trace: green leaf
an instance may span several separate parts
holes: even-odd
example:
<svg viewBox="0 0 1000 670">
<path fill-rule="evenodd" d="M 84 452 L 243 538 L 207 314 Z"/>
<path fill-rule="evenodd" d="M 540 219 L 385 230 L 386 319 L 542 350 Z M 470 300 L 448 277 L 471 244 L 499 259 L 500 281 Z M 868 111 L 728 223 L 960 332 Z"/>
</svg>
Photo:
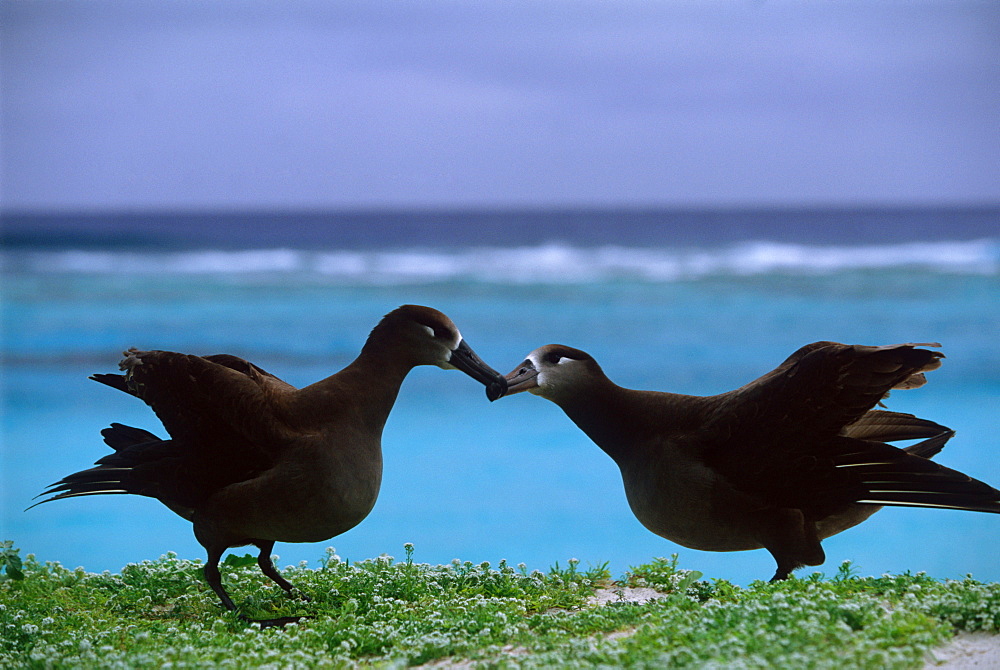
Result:
<svg viewBox="0 0 1000 670">
<path fill-rule="evenodd" d="M 677 583 L 676 590 L 682 593 L 686 591 L 688 587 L 700 579 L 703 575 L 703 573 L 699 571 L 690 571 Z"/>
<path fill-rule="evenodd" d="M 257 557 L 250 554 L 246 554 L 242 556 L 237 556 L 233 554 L 228 554 L 223 563 L 226 566 L 238 568 L 252 566 L 257 564 Z"/>
<path fill-rule="evenodd" d="M 0 567 L 5 573 L 4 579 L 15 580 L 24 580 L 23 566 L 22 561 L 18 553 L 18 549 L 13 547 L 13 541 L 8 540 L 0 544 Z"/>
</svg>

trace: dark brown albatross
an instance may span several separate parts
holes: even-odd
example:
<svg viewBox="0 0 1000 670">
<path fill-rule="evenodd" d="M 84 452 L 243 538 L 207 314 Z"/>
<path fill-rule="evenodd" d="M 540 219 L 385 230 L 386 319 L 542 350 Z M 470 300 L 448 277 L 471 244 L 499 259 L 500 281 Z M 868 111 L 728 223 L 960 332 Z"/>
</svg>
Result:
<svg viewBox="0 0 1000 670">
<path fill-rule="evenodd" d="M 628 502 L 637 519 L 652 532 L 691 549 L 733 551 L 766 548 L 778 563 L 772 581 L 786 579 L 793 570 L 825 561 L 821 540 L 861 523 L 884 505 L 931 507 L 1000 513 L 1000 490 L 929 460 L 954 433 L 948 428 L 908 414 L 872 409 L 893 389 L 914 388 L 925 384 L 924 372 L 938 368 L 942 354 L 917 347 L 937 344 L 905 344 L 877 347 L 819 342 L 802 347 L 774 370 L 735 391 L 706 397 L 626 389 L 611 383 L 591 355 L 559 344 L 533 350 L 518 368 L 506 376 L 509 394 L 527 391 L 555 402 L 620 468 Z M 909 439 L 924 440 L 903 450 L 885 443 Z"/>
<path fill-rule="evenodd" d="M 415 365 L 431 365 L 460 370 L 485 385 L 492 400 L 505 390 L 505 380 L 474 353 L 447 315 L 428 307 L 405 305 L 386 315 L 373 330 L 356 360 L 335 375 L 299 390 L 243 359 L 230 355 L 198 356 L 171 352 L 128 350 L 120 367 L 127 374 L 96 374 L 91 378 L 144 400 L 154 411 L 171 437 L 165 441 L 144 430 L 115 423 L 101 433 L 115 452 L 97 461 L 96 467 L 66 476 L 41 495 L 55 494 L 41 502 L 86 495 L 131 493 L 155 498 L 192 523 L 195 535 L 208 553 L 203 576 L 228 610 L 237 609 L 221 583 L 218 561 L 228 548 L 252 544 L 260 549 L 258 563 L 263 573 L 287 592 L 293 588 L 276 570 L 269 556 L 275 542 L 317 542 L 339 535 L 363 521 L 375 504 L 382 476 L 381 434 L 404 378 Z M 261 625 L 282 625 L 300 617 L 262 620 Z"/>
</svg>

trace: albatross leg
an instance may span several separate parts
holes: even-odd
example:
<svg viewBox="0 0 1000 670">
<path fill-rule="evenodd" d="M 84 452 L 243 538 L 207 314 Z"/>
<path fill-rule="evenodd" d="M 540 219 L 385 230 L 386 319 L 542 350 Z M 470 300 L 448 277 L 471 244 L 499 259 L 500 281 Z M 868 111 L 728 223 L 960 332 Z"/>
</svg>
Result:
<svg viewBox="0 0 1000 670">
<path fill-rule="evenodd" d="M 252 543 L 259 548 L 258 564 L 263 574 L 280 586 L 286 593 L 290 593 L 295 587 L 277 571 L 270 557 L 275 541 L 257 541 Z M 246 621 L 257 623 L 263 628 L 282 626 L 312 617 L 303 615 L 261 620 L 256 620 L 243 617 Z M 302 595 L 303 599 L 309 601 L 308 597 Z"/>
<path fill-rule="evenodd" d="M 295 587 L 279 573 L 275 567 L 270 557 L 275 541 L 256 540 L 252 543 L 259 548 L 258 564 L 263 574 L 269 578 L 287 592 L 291 592 Z"/>
<path fill-rule="evenodd" d="M 790 576 L 791 572 L 800 567 L 803 567 L 798 562 L 785 560 L 776 556 L 775 557 L 777 564 L 776 572 L 769 581 L 771 583 L 787 580 Z"/>
<path fill-rule="evenodd" d="M 206 564 L 203 571 L 204 576 L 208 584 L 221 600 L 224 607 L 229 610 L 234 611 L 237 609 L 232 600 L 222 585 L 219 567 L 219 562 L 227 547 L 210 546 L 212 547 L 206 547 L 208 555 Z"/>
<path fill-rule="evenodd" d="M 825 554 L 819 539 L 815 522 L 796 509 L 782 509 L 772 519 L 771 537 L 764 544 L 777 563 L 777 569 L 770 581 L 775 582 L 787 579 L 793 571 L 806 565 L 821 565 L 825 560 Z"/>
<path fill-rule="evenodd" d="M 206 580 L 212 589 L 217 595 L 226 609 L 236 612 L 239 619 L 249 623 L 257 623 L 263 628 L 282 626 L 300 621 L 302 619 L 311 617 L 299 616 L 280 617 L 269 619 L 254 619 L 236 611 L 236 606 L 222 585 L 219 564 L 222 555 L 228 547 L 214 546 L 207 548 L 208 558 L 203 572 Z M 269 553 L 274 544 L 272 541 L 260 555 L 258 562 L 265 574 L 287 591 L 293 586 L 281 577 L 274 568 L 270 560 Z M 270 572 L 264 568 L 265 556 Z"/>
</svg>

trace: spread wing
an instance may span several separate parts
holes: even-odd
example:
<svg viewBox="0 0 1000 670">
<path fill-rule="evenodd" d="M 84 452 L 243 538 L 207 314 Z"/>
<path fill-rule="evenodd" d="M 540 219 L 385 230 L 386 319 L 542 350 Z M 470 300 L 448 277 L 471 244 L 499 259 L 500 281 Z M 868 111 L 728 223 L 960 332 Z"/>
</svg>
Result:
<svg viewBox="0 0 1000 670">
<path fill-rule="evenodd" d="M 44 495 L 50 500 L 87 495 L 129 493 L 157 498 L 180 515 L 190 520 L 194 510 L 210 495 L 232 483 L 249 480 L 271 467 L 289 431 L 275 414 L 276 398 L 296 389 L 246 360 L 227 354 L 202 357 L 163 351 L 127 351 L 121 365 L 126 374 L 93 374 L 92 379 L 142 399 L 153 409 L 173 439 L 163 440 L 146 431 L 115 423 L 101 433 L 114 452 L 98 460 L 93 468 L 74 473 L 51 485 Z"/>
<path fill-rule="evenodd" d="M 93 375 L 93 379 L 138 397 L 151 407 L 173 439 L 204 444 L 219 440 L 230 441 L 235 439 L 261 447 L 279 444 L 289 437 L 289 430 L 276 410 L 283 394 L 293 391 L 293 387 L 245 360 L 226 354 L 203 357 L 166 351 L 139 351 L 131 348 L 119 365 L 126 375 Z"/>
<path fill-rule="evenodd" d="M 853 502 L 952 508 L 1000 513 L 1000 493 L 988 485 L 922 457 L 920 449 L 902 450 L 884 443 L 891 440 L 926 437 L 935 441 L 932 447 L 937 450 L 952 433 L 947 428 L 910 415 L 871 409 L 894 388 L 912 388 L 924 384 L 923 372 L 939 367 L 942 354 L 911 344 L 872 347 L 820 342 L 804 346 L 772 372 L 741 388 L 717 398 L 718 405 L 706 428 L 705 459 L 735 486 L 773 505 L 802 509 L 815 518 L 826 516 Z"/>
<path fill-rule="evenodd" d="M 939 367 L 944 354 L 917 347 L 938 345 L 901 344 L 881 347 L 842 344 L 833 342 L 818 342 L 801 347 L 773 371 L 727 395 L 733 404 L 742 406 L 746 412 L 766 415 L 769 430 L 779 427 L 790 434 L 799 431 L 812 435 L 819 431 L 837 434 L 846 426 L 856 422 L 895 388 L 915 388 L 927 382 L 922 373 Z"/>
</svg>

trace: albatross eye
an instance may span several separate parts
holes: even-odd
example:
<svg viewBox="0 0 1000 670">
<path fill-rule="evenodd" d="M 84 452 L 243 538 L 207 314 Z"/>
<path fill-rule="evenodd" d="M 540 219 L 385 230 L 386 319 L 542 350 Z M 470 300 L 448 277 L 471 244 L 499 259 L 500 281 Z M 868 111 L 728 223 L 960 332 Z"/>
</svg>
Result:
<svg viewBox="0 0 1000 670">
<path fill-rule="evenodd" d="M 557 364 L 565 357 L 555 352 L 551 352 L 545 355 L 545 361 L 550 364 Z"/>
<path fill-rule="evenodd" d="M 448 329 L 442 326 L 425 324 L 421 323 L 420 326 L 426 331 L 428 335 L 435 339 L 450 339 L 451 335 Z"/>
</svg>

